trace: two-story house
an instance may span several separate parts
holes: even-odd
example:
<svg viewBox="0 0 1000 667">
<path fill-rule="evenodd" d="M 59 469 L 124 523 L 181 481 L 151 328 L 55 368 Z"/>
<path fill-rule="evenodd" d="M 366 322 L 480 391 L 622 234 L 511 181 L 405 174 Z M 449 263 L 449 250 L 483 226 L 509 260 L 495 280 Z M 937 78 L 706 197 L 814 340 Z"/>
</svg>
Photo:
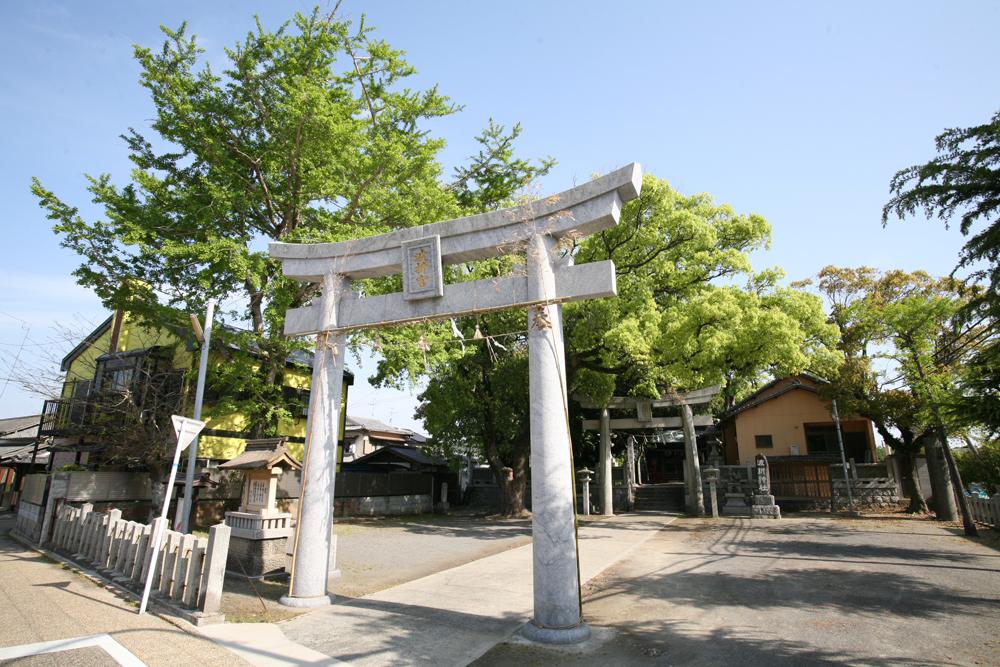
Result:
<svg viewBox="0 0 1000 667">
<path fill-rule="evenodd" d="M 192 369 L 196 368 L 199 353 L 192 334 L 182 329 L 144 326 L 126 312 L 119 311 L 110 316 L 65 356 L 60 369 L 67 374 L 60 396 L 45 402 L 39 435 L 53 437 L 51 468 L 56 469 L 67 464 L 99 465 L 104 462 L 102 453 L 107 447 L 101 436 L 109 422 L 122 427 L 150 412 L 191 415 L 193 411 L 194 385 Z M 200 437 L 199 458 L 208 463 L 231 459 L 243 451 L 249 422 L 243 414 L 213 409 L 211 387 L 207 387 L 203 417 L 208 424 Z M 300 405 L 308 405 L 312 358 L 311 353 L 299 352 L 286 360 L 282 382 L 289 397 L 294 396 Z M 279 424 L 279 435 L 287 436 L 292 454 L 301 458 L 305 432 L 306 410 L 300 409 L 294 417 Z M 347 386 L 353 385 L 353 374 L 345 370 L 342 408 L 347 405 Z M 214 351 L 210 356 L 210 365 L 224 362 Z M 346 410 L 342 409 L 341 439 L 343 435 Z"/>
</svg>

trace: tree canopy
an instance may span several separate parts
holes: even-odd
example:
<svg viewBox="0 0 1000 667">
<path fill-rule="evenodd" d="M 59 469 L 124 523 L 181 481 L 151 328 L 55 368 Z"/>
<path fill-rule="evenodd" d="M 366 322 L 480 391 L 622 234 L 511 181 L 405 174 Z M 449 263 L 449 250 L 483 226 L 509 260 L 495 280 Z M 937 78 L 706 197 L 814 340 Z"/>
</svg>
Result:
<svg viewBox="0 0 1000 667">
<path fill-rule="evenodd" d="M 935 278 L 923 272 L 879 271 L 869 267 L 843 268 L 828 266 L 819 273 L 819 289 L 830 301 L 832 318 L 842 331 L 839 348 L 845 360 L 827 393 L 837 399 L 844 413 L 854 413 L 871 419 L 882 438 L 901 458 L 912 512 L 926 511 L 926 506 L 919 488 L 913 481 L 913 457 L 920 452 L 928 438 L 939 438 L 939 430 L 945 427 L 950 431 L 961 426 L 957 419 L 941 424 L 937 408 L 951 403 L 964 372 L 963 357 L 953 351 L 974 344 L 977 332 L 963 326 L 962 311 L 975 294 L 954 278 Z"/>
<path fill-rule="evenodd" d="M 513 156 L 512 144 L 518 133 L 491 122 L 481 138 L 483 152 L 455 174 L 456 183 L 446 185 L 437 156 L 445 143 L 422 127 L 426 121 L 453 113 L 459 108 L 435 88 L 420 91 L 406 85 L 415 68 L 362 21 L 357 26 L 316 9 L 272 31 L 260 24 L 227 52 L 227 68 L 218 74 L 203 59 L 203 52 L 185 24 L 174 30 L 163 28 L 166 38 L 160 50 L 137 45 L 133 51 L 141 68 L 140 85 L 148 91 L 157 110 L 148 131 L 131 128 L 122 136 L 134 168 L 124 185 L 107 174 L 87 177 L 93 201 L 104 211 L 101 220 L 87 220 L 35 178 L 32 188 L 63 244 L 83 259 L 75 274 L 80 284 L 93 289 L 108 308 L 126 308 L 149 321 L 163 323 L 200 309 L 210 296 L 221 300 L 221 319 L 248 325 L 249 331 L 220 330 L 213 342 L 223 348 L 249 350 L 255 354 L 224 368 L 211 382 L 220 393 L 238 399 L 255 435 L 270 434 L 289 413 L 282 395 L 280 376 L 289 352 L 304 343 L 282 338 L 284 311 L 310 301 L 317 288 L 285 279 L 266 251 L 267 241 L 309 242 L 345 240 L 452 217 L 484 203 L 551 164 L 537 168 Z"/>
<path fill-rule="evenodd" d="M 947 224 L 957 215 L 961 233 L 968 238 L 959 256 L 958 268 L 970 268 L 969 282 L 987 281 L 988 286 L 977 298 L 970 301 L 964 311 L 967 328 L 979 332 L 977 352 L 968 360 L 965 378 L 957 398 L 951 403 L 953 415 L 966 418 L 967 422 L 985 425 L 994 438 L 1000 434 L 1000 110 L 988 122 L 973 127 L 947 129 L 935 139 L 938 156 L 924 164 L 911 166 L 898 172 L 889 184 L 892 196 L 883 209 L 883 226 L 891 214 L 902 218 L 922 210 L 928 217 L 937 217 Z"/>
<path fill-rule="evenodd" d="M 667 182 L 647 174 L 640 198 L 624 206 L 620 225 L 583 240 L 576 256 L 577 263 L 613 259 L 617 268 L 619 298 L 573 304 L 566 309 L 572 387 L 599 402 L 617 393 L 658 397 L 664 389 L 688 390 L 719 383 L 729 404 L 771 377 L 810 369 L 821 374 L 830 372 L 839 359 L 832 352 L 837 339 L 836 328 L 828 324 L 819 298 L 798 289 L 778 286 L 781 270 L 753 271 L 748 254 L 769 244 L 771 227 L 761 215 L 739 214 L 705 194 L 685 196 L 672 189 Z"/>
</svg>

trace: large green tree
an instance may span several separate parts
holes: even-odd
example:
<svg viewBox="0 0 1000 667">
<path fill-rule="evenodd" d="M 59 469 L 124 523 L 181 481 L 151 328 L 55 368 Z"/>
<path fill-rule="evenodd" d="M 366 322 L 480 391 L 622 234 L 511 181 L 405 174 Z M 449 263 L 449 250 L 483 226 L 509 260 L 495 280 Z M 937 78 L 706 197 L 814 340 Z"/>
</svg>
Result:
<svg viewBox="0 0 1000 667">
<path fill-rule="evenodd" d="M 577 263 L 613 259 L 618 272 L 618 298 L 570 305 L 566 308 L 571 388 L 600 402 L 615 393 L 656 396 L 669 389 L 686 390 L 721 383 L 725 402 L 729 405 L 771 377 L 808 369 L 828 374 L 839 360 L 833 351 L 837 338 L 836 328 L 827 323 L 820 299 L 801 290 L 779 286 L 780 270 L 753 271 L 748 254 L 769 245 L 771 228 L 761 215 L 739 214 L 705 194 L 686 196 L 674 191 L 666 181 L 646 175 L 640 198 L 624 206 L 620 225 L 583 240 L 576 256 Z"/>
<path fill-rule="evenodd" d="M 892 214 L 902 218 L 921 211 L 929 217 L 936 217 L 948 224 L 957 217 L 961 233 L 969 238 L 960 253 L 958 267 L 970 270 L 970 282 L 986 281 L 988 288 L 966 306 L 964 313 L 967 327 L 979 332 L 978 351 L 969 359 L 960 392 L 950 402 L 951 412 L 971 425 L 983 425 L 994 438 L 1000 435 L 1000 111 L 987 122 L 973 127 L 947 129 L 935 139 L 937 157 L 924 164 L 912 166 L 897 172 L 890 184 L 892 196 L 883 209 L 883 226 Z"/>
<path fill-rule="evenodd" d="M 904 480 L 911 498 L 910 511 L 923 511 L 925 503 L 914 481 L 913 458 L 930 439 L 943 443 L 962 426 L 941 409 L 952 397 L 962 376 L 961 357 L 953 353 L 958 349 L 974 350 L 979 331 L 966 327 L 962 315 L 966 305 L 978 295 L 953 278 L 935 278 L 923 272 L 879 271 L 866 267 L 854 269 L 829 266 L 820 271 L 819 288 L 831 301 L 832 317 L 842 331 L 840 348 L 845 360 L 831 393 L 846 409 L 870 418 L 887 444 L 901 457 Z M 943 448 L 949 470 L 943 469 L 937 456 L 927 456 L 933 477 L 945 480 L 958 477 L 948 447 Z M 945 501 L 951 493 L 940 485 L 936 490 L 938 514 L 950 519 L 952 510 Z"/>
<path fill-rule="evenodd" d="M 285 310 L 308 303 L 317 288 L 285 279 L 266 251 L 269 241 L 310 242 L 345 240 L 476 212 L 551 166 L 551 160 L 534 166 L 514 156 L 512 144 L 518 133 L 491 122 L 480 138 L 483 149 L 447 183 L 436 157 L 445 143 L 427 132 L 425 122 L 455 112 L 458 108 L 435 88 L 420 90 L 406 84 L 416 70 L 362 21 L 357 25 L 317 9 L 271 31 L 259 23 L 242 41 L 227 50 L 225 71 L 215 72 L 185 25 L 168 30 L 162 48 L 134 47 L 141 70 L 140 85 L 149 92 L 156 112 L 148 128 L 131 128 L 122 136 L 134 167 L 128 180 L 105 174 L 88 176 L 90 197 L 103 214 L 90 220 L 35 178 L 32 188 L 62 244 L 82 256 L 75 276 L 111 309 L 125 308 L 151 324 L 186 326 L 183 313 L 200 311 L 210 296 L 221 300 L 220 319 L 243 327 L 217 329 L 212 343 L 229 359 L 210 380 L 214 392 L 225 398 L 226 406 L 247 416 L 253 436 L 270 434 L 293 413 L 281 387 L 287 358 L 303 341 L 287 341 L 282 334 Z M 361 287 L 373 292 L 392 289 L 392 280 L 369 281 Z"/>
<path fill-rule="evenodd" d="M 641 198 L 625 205 L 619 226 L 563 248 L 579 264 L 611 258 L 617 263 L 619 296 L 613 298 L 569 304 L 564 307 L 569 391 L 600 401 L 617 392 L 635 395 L 657 395 L 669 389 L 695 388 L 720 381 L 733 395 L 747 390 L 769 373 L 782 373 L 835 364 L 836 329 L 827 323 L 818 297 L 777 285 L 777 272 L 753 273 L 747 253 L 768 243 L 770 228 L 761 216 L 737 214 L 728 207 L 715 204 L 708 195 L 682 196 L 660 179 L 646 175 Z M 427 373 L 430 378 L 421 412 L 442 453 L 483 453 L 501 482 L 504 512 L 512 514 L 523 512 L 523 494 L 529 450 L 526 364 L 524 360 L 526 314 L 522 311 L 457 319 L 455 325 L 462 337 L 471 339 L 476 330 L 485 337 L 478 341 L 457 341 L 449 324 L 383 335 L 385 381 Z M 497 277 L 517 268 L 516 256 L 459 268 L 455 279 Z M 503 468 L 512 470 L 510 484 L 503 480 Z"/>
</svg>

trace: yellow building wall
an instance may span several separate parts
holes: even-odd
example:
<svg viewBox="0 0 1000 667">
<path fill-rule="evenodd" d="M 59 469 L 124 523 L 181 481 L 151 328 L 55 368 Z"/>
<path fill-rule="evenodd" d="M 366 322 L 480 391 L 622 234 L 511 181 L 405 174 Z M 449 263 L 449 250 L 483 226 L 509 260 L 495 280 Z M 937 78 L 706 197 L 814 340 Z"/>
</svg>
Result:
<svg viewBox="0 0 1000 667">
<path fill-rule="evenodd" d="M 822 424 L 833 423 L 829 405 L 812 392 L 805 390 L 794 390 L 741 413 L 735 417 L 735 425 L 739 459 L 740 464 L 751 463 L 759 452 L 768 456 L 791 456 L 791 446 L 798 445 L 798 455 L 808 455 L 803 424 Z M 874 436 L 869 422 L 855 420 L 841 424 L 844 431 L 865 431 L 870 448 L 874 454 Z M 756 448 L 755 435 L 772 435 L 773 448 Z"/>
<path fill-rule="evenodd" d="M 117 348 L 117 352 L 125 352 L 157 346 L 174 347 L 174 357 L 172 361 L 173 368 L 187 370 L 193 367 L 195 356 L 180 339 L 177 335 L 164 328 L 152 328 L 144 326 L 134 320 L 126 313 L 122 324 Z"/>
<path fill-rule="evenodd" d="M 70 390 L 69 383 L 76 380 L 88 381 L 94 378 L 96 367 L 96 361 L 98 357 L 109 352 L 113 324 L 106 332 L 100 336 L 88 347 L 79 354 L 71 363 L 66 375 L 62 398 L 69 398 L 68 394 Z"/>
</svg>

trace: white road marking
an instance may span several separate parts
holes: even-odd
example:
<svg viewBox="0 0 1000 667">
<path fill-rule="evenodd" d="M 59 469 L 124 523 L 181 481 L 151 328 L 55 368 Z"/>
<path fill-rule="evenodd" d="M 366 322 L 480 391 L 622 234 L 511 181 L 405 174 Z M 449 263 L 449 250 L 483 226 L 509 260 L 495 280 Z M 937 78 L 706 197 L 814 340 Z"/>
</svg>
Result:
<svg viewBox="0 0 1000 667">
<path fill-rule="evenodd" d="M 97 647 L 105 651 L 120 665 L 124 667 L 147 667 L 142 661 L 107 634 L 96 634 L 87 636 L 0 648 L 0 660 L 7 660 L 41 654 L 58 652 L 90 647 Z"/>
</svg>

